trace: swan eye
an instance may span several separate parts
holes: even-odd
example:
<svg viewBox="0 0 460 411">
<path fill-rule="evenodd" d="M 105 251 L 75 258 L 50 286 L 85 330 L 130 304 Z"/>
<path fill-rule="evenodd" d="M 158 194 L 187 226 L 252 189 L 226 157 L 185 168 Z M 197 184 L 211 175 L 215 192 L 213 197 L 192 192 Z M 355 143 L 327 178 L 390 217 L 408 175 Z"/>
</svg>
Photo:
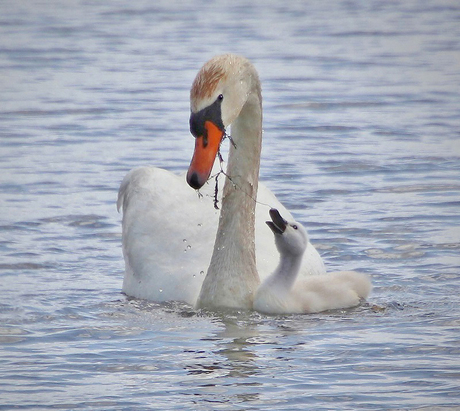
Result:
<svg viewBox="0 0 460 411">
<path fill-rule="evenodd" d="M 298 226 L 296 225 L 292 225 L 292 226 L 296 231 L 298 228 Z"/>
<path fill-rule="evenodd" d="M 223 94 L 221 94 L 218 96 L 218 100 L 222 101 L 224 97 Z"/>
</svg>

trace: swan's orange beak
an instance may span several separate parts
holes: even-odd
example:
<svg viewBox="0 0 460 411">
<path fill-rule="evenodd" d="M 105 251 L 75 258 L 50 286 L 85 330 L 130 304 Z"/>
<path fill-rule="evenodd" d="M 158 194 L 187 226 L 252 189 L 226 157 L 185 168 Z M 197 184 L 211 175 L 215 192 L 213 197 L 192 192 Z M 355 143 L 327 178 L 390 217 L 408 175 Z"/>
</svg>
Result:
<svg viewBox="0 0 460 411">
<path fill-rule="evenodd" d="M 187 181 L 190 186 L 195 189 L 199 189 L 205 184 L 209 177 L 221 142 L 224 136 L 224 131 L 216 125 L 213 121 L 208 120 L 204 122 L 204 129 L 202 135 L 196 137 L 195 147 L 194 152 L 187 175 Z"/>
</svg>

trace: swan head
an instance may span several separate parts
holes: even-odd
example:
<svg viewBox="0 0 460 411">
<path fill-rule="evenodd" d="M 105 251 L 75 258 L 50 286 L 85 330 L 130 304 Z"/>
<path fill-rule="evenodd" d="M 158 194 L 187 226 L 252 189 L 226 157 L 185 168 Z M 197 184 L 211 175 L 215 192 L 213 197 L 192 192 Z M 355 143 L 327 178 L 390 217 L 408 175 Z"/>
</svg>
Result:
<svg viewBox="0 0 460 411">
<path fill-rule="evenodd" d="M 308 235 L 306 230 L 300 223 L 294 222 L 287 222 L 276 209 L 271 209 L 269 213 L 272 221 L 267 221 L 266 223 L 275 235 L 275 242 L 278 249 L 281 254 L 301 255 L 304 253 L 308 243 Z"/>
<path fill-rule="evenodd" d="M 198 73 L 191 88 L 190 99 L 191 104 L 190 131 L 196 140 L 194 154 L 187 175 L 187 181 L 190 186 L 196 189 L 201 188 L 208 179 L 221 143 L 225 135 L 225 129 L 237 118 L 250 95 L 256 92 L 261 102 L 260 91 L 260 84 L 256 70 L 246 58 L 232 54 L 218 55 L 205 63 Z"/>
</svg>

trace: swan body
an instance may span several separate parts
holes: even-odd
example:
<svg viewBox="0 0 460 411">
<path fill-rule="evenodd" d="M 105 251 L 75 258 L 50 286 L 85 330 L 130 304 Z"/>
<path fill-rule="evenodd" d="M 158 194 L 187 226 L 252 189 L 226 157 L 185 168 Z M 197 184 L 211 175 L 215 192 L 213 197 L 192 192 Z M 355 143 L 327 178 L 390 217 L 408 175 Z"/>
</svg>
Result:
<svg viewBox="0 0 460 411">
<path fill-rule="evenodd" d="M 272 221 L 266 222 L 274 233 L 276 245 L 280 254 L 280 261 L 275 271 L 260 285 L 255 294 L 253 308 L 260 312 L 272 314 L 301 313 L 314 313 L 332 309 L 347 308 L 358 305 L 360 300 L 367 297 L 371 289 L 371 283 L 367 275 L 358 272 L 348 271 L 337 272 L 326 275 L 316 275 L 298 278 L 299 271 L 304 252 L 308 247 L 308 237 L 307 232 L 302 225 L 296 222 L 290 223 L 283 219 L 277 209 L 271 209 L 270 214 Z"/>
<path fill-rule="evenodd" d="M 120 187 L 118 201 L 118 208 L 123 209 L 122 236 L 125 271 L 123 283 L 123 292 L 130 296 L 159 302 L 173 300 L 195 305 L 210 262 L 216 235 L 220 211 L 214 209 L 214 183 L 206 184 L 200 189 L 202 197 L 189 187 L 185 179 L 185 175 L 178 175 L 164 169 L 153 167 L 140 167 L 130 171 L 125 177 Z M 278 254 L 271 231 L 265 223 L 267 212 L 267 207 L 259 204 L 256 207 L 256 253 L 257 269 L 262 280 L 272 272 L 278 261 Z M 300 276 L 326 273 L 323 262 L 313 245 L 309 244 L 300 269 Z M 265 204 L 271 204 L 292 220 L 292 216 L 265 185 L 259 182 L 258 201 Z M 219 206 L 222 197 L 220 189 Z"/>
</svg>

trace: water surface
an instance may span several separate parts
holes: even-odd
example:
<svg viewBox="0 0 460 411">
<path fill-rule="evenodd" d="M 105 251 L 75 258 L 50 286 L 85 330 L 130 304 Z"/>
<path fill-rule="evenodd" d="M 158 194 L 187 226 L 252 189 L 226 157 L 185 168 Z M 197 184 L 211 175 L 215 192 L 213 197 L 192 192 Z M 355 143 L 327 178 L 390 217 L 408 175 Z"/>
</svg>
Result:
<svg viewBox="0 0 460 411">
<path fill-rule="evenodd" d="M 7 0 L 0 3 L 0 254 L 0 358 L 0 409 L 192 409 L 196 410 L 351 409 L 455 409 L 460 403 L 460 217 L 460 7 L 455 1 L 431 2 L 294 2 L 228 2 L 175 4 L 170 2 L 125 1 L 22 2 Z M 121 251 L 121 218 L 114 207 L 119 183 L 130 168 L 150 164 L 180 173 L 188 167 L 194 142 L 188 131 L 188 91 L 197 69 L 212 55 L 231 51 L 250 57 L 261 74 L 264 102 L 264 141 L 261 178 L 305 226 L 329 269 L 358 269 L 371 275 L 375 288 L 367 303 L 357 308 L 311 315 L 263 316 L 256 313 L 213 313 L 196 311 L 181 303 L 160 304 L 129 299 L 120 293 L 124 266 Z"/>
</svg>

